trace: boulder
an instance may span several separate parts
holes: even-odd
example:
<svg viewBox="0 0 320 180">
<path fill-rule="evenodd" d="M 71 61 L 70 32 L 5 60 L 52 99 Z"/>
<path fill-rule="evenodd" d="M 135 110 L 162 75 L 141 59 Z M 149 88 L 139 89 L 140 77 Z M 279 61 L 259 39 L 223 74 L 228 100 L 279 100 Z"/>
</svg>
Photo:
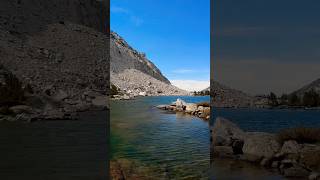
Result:
<svg viewBox="0 0 320 180">
<path fill-rule="evenodd" d="M 123 95 L 122 99 L 125 100 L 130 100 L 131 99 L 130 96 L 125 94 L 126 95 Z"/>
<path fill-rule="evenodd" d="M 139 96 L 146 96 L 148 94 L 145 92 L 139 92 Z"/>
<path fill-rule="evenodd" d="M 204 107 L 202 106 L 198 106 L 197 110 L 199 111 L 203 111 Z"/>
<path fill-rule="evenodd" d="M 186 102 L 182 100 L 179 98 L 176 100 L 177 101 L 172 104 L 176 105 L 177 110 L 178 108 L 181 109 L 179 108 L 183 109 L 186 105 Z"/>
<path fill-rule="evenodd" d="M 205 118 L 210 115 L 210 107 L 204 107 L 202 111 L 199 111 L 199 117 L 201 118 Z"/>
<path fill-rule="evenodd" d="M 31 113 L 32 111 L 32 107 L 25 105 L 15 105 L 17 106 L 13 106 L 9 108 L 9 110 L 16 114 L 27 113 Z"/>
<path fill-rule="evenodd" d="M 230 121 L 221 117 L 217 117 L 215 121 L 214 125 L 212 129 L 212 143 L 215 147 L 216 145 L 225 146 L 231 146 L 234 141 L 238 140 L 242 141 L 245 139 L 246 133 L 242 131 L 239 127 Z"/>
<path fill-rule="evenodd" d="M 187 102 L 185 111 L 189 113 L 197 111 L 197 104 L 193 103 L 188 103 Z"/>
<path fill-rule="evenodd" d="M 296 141 L 292 140 L 288 140 L 290 141 L 285 141 L 281 149 L 281 153 L 286 154 L 298 154 L 301 148 L 301 144 L 300 146 Z"/>
<path fill-rule="evenodd" d="M 243 151 L 244 154 L 249 154 L 261 157 L 271 157 L 280 150 L 280 145 L 277 141 L 274 134 L 259 132 L 255 132 L 253 133 L 247 133 L 247 136 L 244 142 Z"/>
</svg>

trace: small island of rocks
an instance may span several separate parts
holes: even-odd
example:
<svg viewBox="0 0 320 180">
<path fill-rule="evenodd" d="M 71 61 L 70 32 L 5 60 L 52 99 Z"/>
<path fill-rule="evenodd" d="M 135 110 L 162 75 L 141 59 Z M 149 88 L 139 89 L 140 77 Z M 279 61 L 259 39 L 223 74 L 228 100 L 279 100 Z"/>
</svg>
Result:
<svg viewBox="0 0 320 180">
<path fill-rule="evenodd" d="M 210 118 L 210 105 L 208 102 L 194 103 L 187 103 L 184 101 L 178 98 L 177 100 L 169 105 L 158 105 L 157 108 L 164 110 L 172 111 L 177 112 L 184 112 L 184 113 L 193 115 L 205 120 L 209 120 Z"/>
</svg>

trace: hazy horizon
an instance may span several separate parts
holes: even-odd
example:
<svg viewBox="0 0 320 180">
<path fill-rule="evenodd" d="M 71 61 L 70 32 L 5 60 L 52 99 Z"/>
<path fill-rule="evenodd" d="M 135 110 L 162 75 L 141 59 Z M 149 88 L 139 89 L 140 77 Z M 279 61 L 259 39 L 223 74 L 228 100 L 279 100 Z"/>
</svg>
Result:
<svg viewBox="0 0 320 180">
<path fill-rule="evenodd" d="M 320 78 L 320 47 L 318 43 L 320 40 L 320 25 L 318 21 L 320 14 L 317 7 L 320 7 L 320 2 L 312 1 L 303 2 L 295 0 L 289 1 L 263 0 L 258 1 L 252 0 L 237 1 L 227 0 L 222 1 L 215 1 L 213 12 L 214 12 L 214 50 L 214 57 L 213 61 L 214 65 L 214 80 L 233 88 L 241 90 L 252 95 L 261 94 L 269 94 L 271 91 L 277 94 L 290 93 L 315 80 Z"/>
</svg>

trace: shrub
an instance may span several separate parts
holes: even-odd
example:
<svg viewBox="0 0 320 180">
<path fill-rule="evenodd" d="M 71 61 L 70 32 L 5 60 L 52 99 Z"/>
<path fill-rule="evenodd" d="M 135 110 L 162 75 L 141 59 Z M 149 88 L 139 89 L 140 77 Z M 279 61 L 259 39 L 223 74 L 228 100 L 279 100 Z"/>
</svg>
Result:
<svg viewBox="0 0 320 180">
<path fill-rule="evenodd" d="M 0 106 L 11 106 L 19 104 L 21 104 L 24 99 L 24 91 L 22 87 L 22 83 L 19 81 L 17 77 L 10 73 L 6 73 L 5 75 L 4 73 L 4 83 L 2 84 L 0 84 Z"/>
<path fill-rule="evenodd" d="M 286 141 L 290 140 L 294 140 L 298 142 L 299 143 L 319 143 L 320 141 L 320 128 L 308 128 L 300 127 L 298 128 L 292 128 L 280 131 L 277 136 L 278 142 L 282 144 Z"/>
</svg>

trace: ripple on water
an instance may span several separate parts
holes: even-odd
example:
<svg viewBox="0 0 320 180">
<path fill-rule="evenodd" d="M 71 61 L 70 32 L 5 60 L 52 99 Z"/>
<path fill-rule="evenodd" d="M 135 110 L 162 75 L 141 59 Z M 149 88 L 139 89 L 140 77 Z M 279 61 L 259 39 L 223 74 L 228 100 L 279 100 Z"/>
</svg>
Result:
<svg viewBox="0 0 320 180">
<path fill-rule="evenodd" d="M 111 103 L 111 138 L 117 138 L 118 142 L 111 143 L 112 149 L 113 159 L 122 158 L 134 159 L 140 162 L 145 166 L 158 167 L 155 174 L 160 174 L 164 173 L 171 178 L 187 178 L 195 179 L 208 178 L 209 160 L 209 146 L 210 144 L 208 123 L 198 118 L 189 115 L 185 115 L 170 113 L 154 108 L 154 106 L 161 104 L 167 104 L 173 102 L 178 97 L 146 97 L 131 101 L 115 101 Z M 181 97 L 188 102 L 196 102 L 209 101 L 209 97 Z M 115 124 L 119 125 L 113 126 Z"/>
</svg>

